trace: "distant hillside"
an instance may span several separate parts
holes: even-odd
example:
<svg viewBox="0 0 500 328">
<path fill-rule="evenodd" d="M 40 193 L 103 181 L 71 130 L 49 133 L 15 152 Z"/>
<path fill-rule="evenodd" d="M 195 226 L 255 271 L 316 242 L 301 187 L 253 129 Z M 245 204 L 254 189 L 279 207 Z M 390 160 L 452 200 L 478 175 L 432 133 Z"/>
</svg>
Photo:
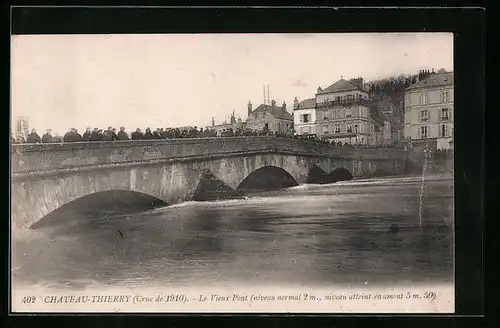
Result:
<svg viewBox="0 0 500 328">
<path fill-rule="evenodd" d="M 395 110 L 393 116 L 400 117 L 404 116 L 404 99 L 405 89 L 416 83 L 420 79 L 425 78 L 432 72 L 428 71 L 422 71 L 417 74 L 408 75 L 402 74 L 398 76 L 393 76 L 376 80 L 369 81 L 365 83 L 365 87 L 369 93 L 371 98 L 375 100 L 379 98 L 382 103 L 385 111 L 387 106 L 387 101 L 391 102 Z M 440 73 L 445 72 L 445 69 L 440 69 L 435 73 Z"/>
<path fill-rule="evenodd" d="M 379 97 L 382 98 L 390 97 L 393 105 L 397 110 L 402 112 L 404 108 L 404 97 L 405 89 L 417 82 L 418 76 L 417 74 L 413 75 L 404 75 L 402 74 L 398 76 L 394 76 L 372 81 L 368 81 L 366 84 L 367 89 L 370 94 L 370 97 L 375 98 Z"/>
</svg>

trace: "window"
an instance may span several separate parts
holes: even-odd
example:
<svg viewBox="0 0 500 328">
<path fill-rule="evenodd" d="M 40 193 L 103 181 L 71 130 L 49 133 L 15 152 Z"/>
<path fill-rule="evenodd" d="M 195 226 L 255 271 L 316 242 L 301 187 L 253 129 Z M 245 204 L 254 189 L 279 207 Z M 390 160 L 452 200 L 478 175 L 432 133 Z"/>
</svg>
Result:
<svg viewBox="0 0 500 328">
<path fill-rule="evenodd" d="M 306 123 L 310 122 L 309 121 L 309 114 L 304 114 L 301 116 L 302 118 L 301 122 Z"/>
<path fill-rule="evenodd" d="M 420 120 L 421 122 L 426 121 L 428 121 L 428 110 L 421 110 L 420 113 Z"/>
<path fill-rule="evenodd" d="M 444 107 L 441 111 L 441 120 L 449 120 L 449 109 L 445 108 Z"/>
<path fill-rule="evenodd" d="M 442 103 L 446 103 L 450 101 L 449 95 L 449 91 L 445 91 L 441 92 L 441 101 Z"/>
<path fill-rule="evenodd" d="M 440 129 L 440 137 L 448 137 L 448 128 L 446 124 L 441 124 Z"/>
<path fill-rule="evenodd" d="M 329 118 L 328 111 L 324 111 L 323 114 L 324 117 L 322 118 L 325 120 L 329 120 Z"/>
<path fill-rule="evenodd" d="M 346 112 L 346 118 L 348 118 L 352 116 L 352 114 L 350 109 L 347 109 Z"/>
<path fill-rule="evenodd" d="M 323 134 L 328 134 L 330 133 L 329 128 L 329 126 L 328 125 L 324 125 L 323 128 Z"/>
<path fill-rule="evenodd" d="M 357 133 L 358 131 L 358 125 L 356 125 L 358 124 L 354 125 L 354 132 Z"/>
<path fill-rule="evenodd" d="M 340 125 L 336 124 L 338 125 L 335 125 L 334 130 L 335 133 L 340 133 Z"/>
<path fill-rule="evenodd" d="M 428 102 L 428 94 L 426 93 L 422 93 L 419 98 L 419 104 L 427 104 Z"/>
<path fill-rule="evenodd" d="M 420 127 L 420 134 L 422 139 L 423 139 L 427 138 L 428 128 L 427 126 L 424 126 Z"/>
<path fill-rule="evenodd" d="M 269 124 L 267 123 L 265 123 L 264 128 L 265 131 L 268 131 L 269 129 Z"/>
<path fill-rule="evenodd" d="M 350 125 L 346 125 L 346 132 L 348 133 L 352 133 L 352 127 Z"/>
</svg>

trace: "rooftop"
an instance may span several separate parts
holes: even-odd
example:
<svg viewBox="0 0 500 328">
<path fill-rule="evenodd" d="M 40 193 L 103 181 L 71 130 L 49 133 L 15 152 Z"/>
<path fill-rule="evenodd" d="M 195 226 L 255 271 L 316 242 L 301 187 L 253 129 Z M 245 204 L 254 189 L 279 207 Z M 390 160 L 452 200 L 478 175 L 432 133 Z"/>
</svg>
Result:
<svg viewBox="0 0 500 328">
<path fill-rule="evenodd" d="M 344 91 L 357 90 L 361 90 L 356 86 L 350 82 L 344 79 L 340 79 L 325 89 L 319 92 L 318 93 L 318 94 L 322 94 L 338 92 Z"/>
<path fill-rule="evenodd" d="M 253 112 L 268 112 L 276 118 L 287 120 L 293 120 L 293 116 L 287 111 L 282 107 L 274 106 L 264 104 L 260 104 Z"/>
<path fill-rule="evenodd" d="M 298 107 L 294 109 L 302 109 L 311 108 L 315 108 L 316 104 L 316 99 L 314 98 L 309 98 L 311 99 L 306 99 L 298 103 Z"/>
<path fill-rule="evenodd" d="M 406 89 L 406 90 L 410 90 L 429 87 L 448 85 L 453 85 L 454 81 L 454 76 L 453 72 L 447 72 L 445 73 L 437 73 L 429 75 L 428 77 L 424 79 L 419 81 Z"/>
</svg>

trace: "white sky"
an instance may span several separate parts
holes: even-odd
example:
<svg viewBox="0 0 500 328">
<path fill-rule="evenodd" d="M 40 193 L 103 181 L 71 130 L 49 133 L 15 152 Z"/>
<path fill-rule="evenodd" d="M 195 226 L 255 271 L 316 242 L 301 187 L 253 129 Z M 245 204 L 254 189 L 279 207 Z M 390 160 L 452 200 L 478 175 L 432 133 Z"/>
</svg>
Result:
<svg viewBox="0 0 500 328">
<path fill-rule="evenodd" d="M 81 132 L 87 127 L 125 126 L 129 132 L 139 128 L 176 127 L 190 125 L 203 126 L 210 125 L 212 115 L 219 124 L 234 110 L 245 121 L 249 99 L 255 107 L 263 101 L 263 85 L 270 84 L 270 95 L 280 106 L 285 100 L 290 113 L 295 95 L 301 100 L 313 97 L 318 86 L 324 88 L 338 80 L 342 75 L 345 79 L 361 76 L 365 81 L 393 75 L 415 73 L 420 69 L 453 69 L 453 37 L 451 33 L 421 33 L 377 34 L 360 33 L 356 34 L 266 34 L 102 35 L 20 35 L 11 37 L 12 119 L 20 115 L 28 117 L 30 128 L 36 128 L 40 135 L 47 127 L 62 135 L 73 126 Z"/>
</svg>

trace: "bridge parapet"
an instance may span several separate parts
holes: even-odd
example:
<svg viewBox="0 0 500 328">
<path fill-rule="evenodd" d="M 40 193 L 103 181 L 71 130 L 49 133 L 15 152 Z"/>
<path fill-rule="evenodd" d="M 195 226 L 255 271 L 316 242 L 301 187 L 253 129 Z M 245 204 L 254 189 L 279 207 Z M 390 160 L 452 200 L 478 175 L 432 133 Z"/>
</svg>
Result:
<svg viewBox="0 0 500 328">
<path fill-rule="evenodd" d="M 406 159 L 406 152 L 400 149 L 353 149 L 295 139 L 266 136 L 246 136 L 244 137 L 168 139 L 131 141 L 36 144 L 26 144 L 12 145 L 12 173 L 19 173 L 43 171 L 91 165 L 102 165 L 139 162 L 180 158 L 233 155 L 237 153 L 241 156 L 246 152 L 250 153 L 271 151 L 294 152 L 304 154 L 349 159 Z"/>
</svg>

